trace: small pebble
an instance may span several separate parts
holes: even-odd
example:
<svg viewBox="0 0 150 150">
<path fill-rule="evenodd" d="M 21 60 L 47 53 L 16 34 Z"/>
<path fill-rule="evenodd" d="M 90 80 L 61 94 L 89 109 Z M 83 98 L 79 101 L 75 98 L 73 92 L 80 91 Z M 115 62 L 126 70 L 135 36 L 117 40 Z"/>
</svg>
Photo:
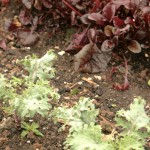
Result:
<svg viewBox="0 0 150 150">
<path fill-rule="evenodd" d="M 61 51 L 57 53 L 60 55 L 61 55 L 61 56 L 65 54 L 65 51 Z"/>
<path fill-rule="evenodd" d="M 82 85 L 84 83 L 82 82 L 78 82 L 78 85 Z"/>
<path fill-rule="evenodd" d="M 146 53 L 145 52 L 145 57 L 148 58 L 150 56 Z"/>
<path fill-rule="evenodd" d="M 27 143 L 31 143 L 29 139 L 27 142 Z"/>
</svg>

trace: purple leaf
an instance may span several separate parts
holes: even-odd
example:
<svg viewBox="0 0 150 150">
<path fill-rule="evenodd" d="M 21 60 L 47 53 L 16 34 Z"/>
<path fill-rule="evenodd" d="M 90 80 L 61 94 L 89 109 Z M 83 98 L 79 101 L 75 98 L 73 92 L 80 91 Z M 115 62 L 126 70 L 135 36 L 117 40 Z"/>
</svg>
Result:
<svg viewBox="0 0 150 150">
<path fill-rule="evenodd" d="M 123 26 L 124 24 L 124 20 L 121 19 L 116 16 L 113 17 L 113 22 L 114 26 L 119 28 Z"/>
<path fill-rule="evenodd" d="M 36 44 L 38 42 L 39 38 L 38 34 L 35 32 L 32 33 L 29 29 L 29 31 L 19 30 L 18 29 L 17 35 L 20 40 L 21 44 L 23 44 L 25 46 L 32 46 Z"/>
<path fill-rule="evenodd" d="M 102 14 L 107 20 L 107 21 L 111 22 L 112 18 L 115 16 L 116 10 L 115 4 L 111 3 L 108 3 L 103 9 L 103 13 Z"/>
<path fill-rule="evenodd" d="M 75 70 L 81 69 L 82 67 L 82 70 L 84 66 L 92 57 L 92 55 L 94 52 L 95 51 L 93 47 L 95 45 L 91 43 L 90 43 L 86 45 L 75 55 Z"/>
<path fill-rule="evenodd" d="M 6 45 L 5 40 L 0 40 L 0 48 L 5 49 L 3 50 L 7 50 L 7 46 Z"/>
<path fill-rule="evenodd" d="M 136 53 L 140 53 L 141 51 L 141 47 L 139 43 L 135 40 L 133 40 L 131 41 L 130 42 L 128 45 L 128 48 L 131 52 Z"/>
<path fill-rule="evenodd" d="M 89 43 L 89 41 L 87 35 L 87 29 L 85 29 L 82 33 L 78 34 L 75 34 L 73 37 L 73 39 L 66 49 L 67 52 L 76 53 L 74 52 L 79 51 L 79 49 L 81 49 L 85 44 Z"/>
<path fill-rule="evenodd" d="M 88 19 L 95 21 L 96 21 L 97 24 L 104 25 L 104 21 L 106 21 L 106 20 L 103 16 L 102 14 L 98 13 L 92 13 L 88 15 Z"/>
<path fill-rule="evenodd" d="M 75 70 L 78 70 L 82 72 L 96 73 L 102 71 L 104 71 L 106 68 L 111 58 L 111 52 L 103 52 L 95 45 L 97 44 L 88 43 L 90 44 L 85 45 L 80 51 L 80 52 L 75 55 Z"/>
</svg>

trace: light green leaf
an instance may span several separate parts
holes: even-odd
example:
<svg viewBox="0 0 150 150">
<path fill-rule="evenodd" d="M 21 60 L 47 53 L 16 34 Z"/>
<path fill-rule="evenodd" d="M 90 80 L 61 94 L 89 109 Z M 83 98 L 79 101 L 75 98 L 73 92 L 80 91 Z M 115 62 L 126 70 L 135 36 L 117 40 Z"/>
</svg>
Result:
<svg viewBox="0 0 150 150">
<path fill-rule="evenodd" d="M 53 52 L 53 50 L 49 50 L 43 57 L 39 58 L 38 59 L 35 55 L 31 56 L 27 56 L 21 61 L 25 68 L 29 73 L 29 76 L 26 77 L 27 80 L 32 80 L 33 82 L 38 79 L 46 80 L 51 78 L 54 77 L 55 73 L 55 69 L 52 67 L 53 63 L 53 61 L 56 57 L 56 56 Z"/>
<path fill-rule="evenodd" d="M 31 125 L 25 122 L 22 122 L 21 126 L 24 130 L 25 129 L 21 134 L 21 137 L 25 137 L 31 130 L 35 135 L 42 136 L 44 136 L 41 132 L 37 130 L 39 128 L 39 124 L 38 124 L 34 122 L 31 124 Z"/>
<path fill-rule="evenodd" d="M 95 122 L 97 116 L 99 112 L 95 107 L 91 100 L 88 98 L 81 98 L 78 103 L 71 108 L 61 107 L 56 108 L 53 112 L 52 114 L 54 118 L 55 122 L 56 121 L 60 119 L 64 121 L 64 123 L 71 126 L 71 128 L 78 128 L 78 127 L 83 125 L 86 124 L 90 124 L 91 122 Z"/>
<path fill-rule="evenodd" d="M 21 134 L 21 136 L 22 138 L 26 136 L 29 132 L 30 131 L 24 130 L 23 130 Z"/>
<path fill-rule="evenodd" d="M 137 98 L 135 98 L 133 103 L 130 106 L 130 110 L 125 111 L 124 109 L 121 110 L 117 112 L 118 117 L 122 117 L 126 119 L 130 124 L 132 124 L 136 130 L 141 129 L 139 128 L 146 127 L 148 125 L 150 125 L 150 119 L 145 112 L 144 108 L 145 104 L 145 100 L 139 97 Z M 127 127 L 122 124 L 122 127 L 126 128 Z M 120 120 L 119 122 L 116 123 L 120 125 Z M 118 121 L 117 119 L 116 121 Z"/>
<path fill-rule="evenodd" d="M 44 136 L 41 132 L 36 129 L 32 131 L 35 133 L 33 134 L 40 136 L 44 137 Z"/>
<path fill-rule="evenodd" d="M 144 143 L 140 141 L 139 140 L 136 135 L 132 134 L 134 135 L 131 134 L 129 135 L 125 135 L 127 136 L 122 137 L 118 140 L 116 142 L 117 146 L 116 149 L 121 150 L 132 150 L 130 149 L 137 150 L 144 150 L 144 146 L 143 148 Z"/>
<path fill-rule="evenodd" d="M 39 80 L 35 83 L 30 82 L 26 85 L 29 87 L 25 89 L 22 93 L 22 95 L 17 95 L 11 102 L 10 100 L 10 105 L 16 110 L 18 114 L 21 118 L 28 117 L 32 117 L 37 113 L 43 116 L 46 116 L 51 107 L 51 104 L 48 102 L 52 99 L 53 99 L 54 94 L 57 95 L 55 98 L 59 98 L 59 94 L 58 94 L 50 87 L 49 86 L 49 82 L 41 80 L 39 82 Z M 52 97 L 50 100 L 50 96 Z"/>
<path fill-rule="evenodd" d="M 89 125 L 85 125 L 82 127 L 78 128 L 78 130 L 69 135 L 66 140 L 65 144 L 66 148 L 69 148 L 70 146 L 70 150 L 114 150 L 113 145 L 108 141 L 102 140 L 103 136 L 101 132 L 101 127 L 98 125 L 91 124 Z"/>
</svg>

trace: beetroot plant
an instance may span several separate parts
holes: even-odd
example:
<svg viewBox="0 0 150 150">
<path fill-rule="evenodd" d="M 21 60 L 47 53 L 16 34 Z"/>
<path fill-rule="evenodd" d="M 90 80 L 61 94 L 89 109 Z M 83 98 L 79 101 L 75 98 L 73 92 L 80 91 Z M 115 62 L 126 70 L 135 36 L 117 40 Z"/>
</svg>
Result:
<svg viewBox="0 0 150 150">
<path fill-rule="evenodd" d="M 65 26 L 69 24 L 75 26 L 79 28 L 78 32 L 74 34 L 70 43 L 66 49 L 66 52 L 72 53 L 76 54 L 74 63 L 75 69 L 84 72 L 96 73 L 105 70 L 114 52 L 125 54 L 127 52 L 135 53 L 139 53 L 143 51 L 149 51 L 150 45 L 150 0 L 86 0 L 64 0 L 60 1 L 52 0 L 37 0 L 35 1 L 25 0 L 16 1 L 21 4 L 21 10 L 18 16 L 11 19 L 6 20 L 5 25 L 5 29 L 14 33 L 18 38 L 21 44 L 25 46 L 31 46 L 35 44 L 39 39 L 38 31 L 49 31 L 44 28 L 45 24 L 48 27 L 54 28 L 51 34 L 55 33 L 61 25 Z"/>
<path fill-rule="evenodd" d="M 111 52 L 118 51 L 124 54 L 128 50 L 134 53 L 139 53 L 143 50 L 149 50 L 150 44 L 150 0 L 126 0 L 122 2 L 122 0 L 110 0 L 104 1 L 96 0 L 93 2 L 93 6 L 90 10 L 80 17 L 81 23 L 85 24 L 84 29 L 82 32 L 75 34 L 72 41 L 66 50 L 67 52 L 76 53 L 75 58 L 75 69 L 85 72 L 90 72 L 95 73 L 106 69 L 107 65 L 111 58 Z"/>
</svg>

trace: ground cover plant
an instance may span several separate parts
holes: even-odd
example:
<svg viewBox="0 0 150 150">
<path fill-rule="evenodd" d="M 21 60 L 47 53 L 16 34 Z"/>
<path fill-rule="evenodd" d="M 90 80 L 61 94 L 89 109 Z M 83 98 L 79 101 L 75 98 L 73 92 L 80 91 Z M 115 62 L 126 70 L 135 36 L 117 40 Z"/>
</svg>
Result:
<svg viewBox="0 0 150 150">
<path fill-rule="evenodd" d="M 50 110 L 52 106 L 49 102 L 51 100 L 56 100 L 59 98 L 59 94 L 49 85 L 49 83 L 48 79 L 50 79 L 55 76 L 55 71 L 53 67 L 51 66 L 53 65 L 52 60 L 54 60 L 55 56 L 55 54 L 50 49 L 43 57 L 39 58 L 38 58 L 34 55 L 32 56 L 28 56 L 19 63 L 22 63 L 28 74 L 22 78 L 18 78 L 13 76 L 9 82 L 9 79 L 5 78 L 3 74 L 0 75 L 0 79 L 1 83 L 0 88 L 0 98 L 4 103 L 4 110 L 8 113 L 15 116 L 14 117 L 15 121 L 18 127 L 22 127 L 26 130 L 21 133 L 22 137 L 26 136 L 30 131 L 31 131 L 37 135 L 39 135 L 43 136 L 43 134 L 38 131 L 37 128 L 39 127 L 38 124 L 34 123 L 34 122 L 30 125 L 25 122 L 25 118 L 32 118 L 37 114 L 39 114 L 43 116 L 48 116 L 49 110 Z"/>
<path fill-rule="evenodd" d="M 100 125 L 96 123 L 96 118 L 99 114 L 99 110 L 95 108 L 94 104 L 91 102 L 93 101 L 88 98 L 81 98 L 79 102 L 71 108 L 63 107 L 59 107 L 54 110 L 53 114 L 54 120 L 60 122 L 60 121 L 64 123 L 63 130 L 65 126 L 69 126 L 70 127 L 69 132 L 69 134 L 64 144 L 66 149 L 77 150 L 83 150 L 87 149 L 92 150 L 132 150 L 130 149 L 137 150 L 144 150 L 144 144 L 147 137 L 149 137 L 150 133 L 150 119 L 147 115 L 144 109 L 145 104 L 145 100 L 139 97 L 136 97 L 130 106 L 130 110 L 126 110 L 122 109 L 116 113 L 115 122 L 116 120 L 116 128 L 117 126 L 121 127 L 120 131 L 117 131 L 117 128 L 113 129 L 111 134 L 106 134 L 102 133 L 102 129 Z M 141 129 L 145 129 L 146 130 L 141 130 Z"/>
</svg>

